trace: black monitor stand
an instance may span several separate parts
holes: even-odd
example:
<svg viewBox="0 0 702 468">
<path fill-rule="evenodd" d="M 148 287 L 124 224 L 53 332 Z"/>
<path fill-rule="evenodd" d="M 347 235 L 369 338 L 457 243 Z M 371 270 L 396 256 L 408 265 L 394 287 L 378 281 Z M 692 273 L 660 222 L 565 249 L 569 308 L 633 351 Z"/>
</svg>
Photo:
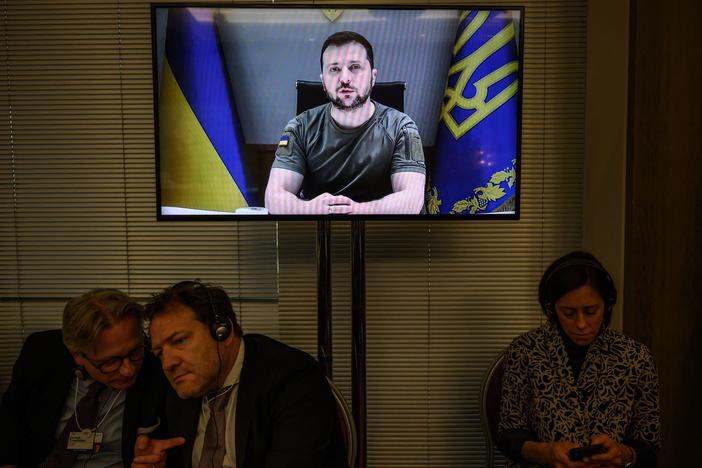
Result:
<svg viewBox="0 0 702 468">
<path fill-rule="evenodd" d="M 366 341 L 365 254 L 365 221 L 353 220 L 351 224 L 352 234 L 351 256 L 352 290 L 352 408 L 358 439 L 358 453 L 356 467 L 349 468 L 366 468 Z M 317 275 L 318 321 L 318 359 L 328 377 L 333 377 L 332 328 L 331 238 L 331 220 L 319 220 L 317 224 Z"/>
</svg>

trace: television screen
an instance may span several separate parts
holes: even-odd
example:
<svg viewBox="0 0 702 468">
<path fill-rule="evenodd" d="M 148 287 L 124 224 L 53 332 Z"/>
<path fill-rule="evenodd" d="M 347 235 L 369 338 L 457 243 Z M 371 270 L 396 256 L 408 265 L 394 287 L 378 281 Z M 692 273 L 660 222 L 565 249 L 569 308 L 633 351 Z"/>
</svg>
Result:
<svg viewBox="0 0 702 468">
<path fill-rule="evenodd" d="M 152 22 L 156 142 L 157 218 L 243 219 L 416 217 L 426 219 L 504 217 L 518 219 L 521 89 L 522 9 L 373 8 L 349 7 L 329 9 L 307 6 L 256 6 L 236 4 L 219 7 L 152 5 Z"/>
</svg>

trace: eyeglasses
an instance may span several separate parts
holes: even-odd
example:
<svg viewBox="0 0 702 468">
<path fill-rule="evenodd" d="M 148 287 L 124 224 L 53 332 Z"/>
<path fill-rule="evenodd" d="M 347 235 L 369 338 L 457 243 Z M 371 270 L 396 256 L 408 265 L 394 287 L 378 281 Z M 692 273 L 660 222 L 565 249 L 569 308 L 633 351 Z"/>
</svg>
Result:
<svg viewBox="0 0 702 468">
<path fill-rule="evenodd" d="M 144 359 L 146 348 L 143 344 L 131 350 L 127 355 L 110 357 L 100 362 L 95 362 L 82 353 L 82 355 L 90 364 L 101 372 L 105 374 L 113 373 L 120 369 L 125 359 L 128 359 L 132 362 L 138 362 Z"/>
</svg>

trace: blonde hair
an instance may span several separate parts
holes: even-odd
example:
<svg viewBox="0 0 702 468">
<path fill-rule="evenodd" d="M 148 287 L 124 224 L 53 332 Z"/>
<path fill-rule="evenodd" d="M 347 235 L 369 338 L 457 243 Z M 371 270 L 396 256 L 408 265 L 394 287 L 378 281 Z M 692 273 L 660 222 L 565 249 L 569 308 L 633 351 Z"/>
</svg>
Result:
<svg viewBox="0 0 702 468">
<path fill-rule="evenodd" d="M 64 309 L 62 327 L 64 344 L 71 352 L 86 352 L 92 349 L 93 344 L 99 333 L 103 330 L 109 328 L 115 323 L 129 317 L 135 317 L 141 323 L 143 319 L 143 307 L 122 291 L 115 289 L 94 289 L 76 298 L 69 300 Z"/>
</svg>

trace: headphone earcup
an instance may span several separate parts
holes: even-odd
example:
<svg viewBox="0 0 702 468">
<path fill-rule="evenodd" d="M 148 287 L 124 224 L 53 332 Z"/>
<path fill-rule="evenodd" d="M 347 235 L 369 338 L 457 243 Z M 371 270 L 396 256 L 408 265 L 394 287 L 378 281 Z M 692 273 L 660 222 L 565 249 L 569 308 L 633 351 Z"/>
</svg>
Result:
<svg viewBox="0 0 702 468">
<path fill-rule="evenodd" d="M 209 324 L 210 333 L 214 340 L 220 342 L 226 340 L 230 335 L 232 326 L 230 320 L 225 316 L 220 313 L 216 306 L 211 293 L 207 285 L 203 285 L 206 291 L 212 315 Z"/>
<path fill-rule="evenodd" d="M 210 332 L 212 336 L 216 341 L 220 342 L 226 340 L 229 336 L 231 332 L 231 324 L 229 320 L 225 319 L 215 312 L 214 318 L 210 321 Z"/>
<path fill-rule="evenodd" d="M 194 282 L 201 288 L 203 288 L 208 300 L 211 316 L 208 323 L 208 327 L 211 335 L 214 340 L 220 342 L 225 340 L 230 336 L 232 329 L 232 321 L 224 314 L 220 313 L 216 306 L 209 285 L 201 283 L 198 279 Z"/>
</svg>

